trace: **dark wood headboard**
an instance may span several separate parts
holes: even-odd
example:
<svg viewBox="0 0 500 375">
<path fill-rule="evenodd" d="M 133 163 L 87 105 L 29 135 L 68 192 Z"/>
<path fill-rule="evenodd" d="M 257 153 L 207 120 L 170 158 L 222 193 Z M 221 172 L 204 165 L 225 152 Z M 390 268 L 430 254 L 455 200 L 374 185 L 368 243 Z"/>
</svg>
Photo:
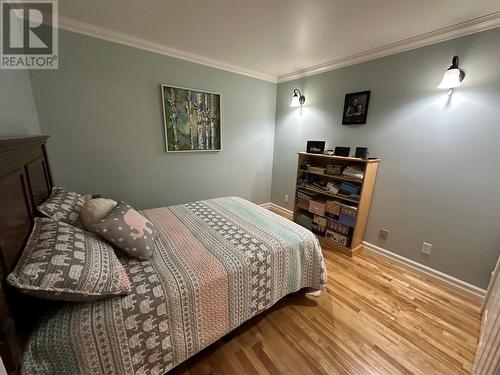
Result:
<svg viewBox="0 0 500 375">
<path fill-rule="evenodd" d="M 6 276 L 13 270 L 28 238 L 33 224 L 33 218 L 37 215 L 36 206 L 49 196 L 52 188 L 52 182 L 45 145 L 48 136 L 28 136 L 25 137 L 0 138 L 0 355 L 9 374 L 18 374 L 19 368 L 21 351 L 24 344 L 25 331 L 28 327 L 29 313 L 33 314 L 33 306 L 38 302 L 16 291 L 5 283 Z"/>
</svg>

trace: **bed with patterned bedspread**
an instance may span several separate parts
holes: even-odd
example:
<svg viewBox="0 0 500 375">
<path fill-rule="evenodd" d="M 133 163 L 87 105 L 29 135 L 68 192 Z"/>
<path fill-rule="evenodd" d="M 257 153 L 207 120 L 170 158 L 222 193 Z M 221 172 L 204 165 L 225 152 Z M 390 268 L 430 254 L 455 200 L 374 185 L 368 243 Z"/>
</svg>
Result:
<svg viewBox="0 0 500 375">
<path fill-rule="evenodd" d="M 326 286 L 326 272 L 320 246 L 315 236 L 300 226 L 244 199 L 231 197 L 196 202 L 164 208 L 149 209 L 141 212 L 161 230 L 152 258 L 146 261 L 129 258 L 121 258 L 133 287 L 131 294 L 87 303 L 66 303 L 49 312 L 32 334 L 24 354 L 23 374 L 163 374 L 269 307 L 286 295 L 304 288 L 308 292 L 323 291 Z"/>
</svg>

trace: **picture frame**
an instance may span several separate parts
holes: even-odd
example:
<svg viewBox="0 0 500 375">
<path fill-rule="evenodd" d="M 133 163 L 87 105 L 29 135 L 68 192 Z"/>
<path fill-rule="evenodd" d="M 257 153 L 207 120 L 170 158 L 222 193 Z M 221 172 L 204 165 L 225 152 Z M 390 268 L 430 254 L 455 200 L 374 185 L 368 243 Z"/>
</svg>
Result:
<svg viewBox="0 0 500 375">
<path fill-rule="evenodd" d="M 347 125 L 366 124 L 369 103 L 370 97 L 370 91 L 361 91 L 363 92 L 350 93 L 345 95 L 344 107 L 343 111 L 342 124 Z"/>
<path fill-rule="evenodd" d="M 338 147 L 335 147 L 334 155 L 337 156 L 349 157 L 350 153 L 350 147 L 340 146 L 336 146 Z"/>
<path fill-rule="evenodd" d="M 325 146 L 326 141 L 307 141 L 306 152 L 308 153 L 321 154 L 324 152 Z"/>
<path fill-rule="evenodd" d="M 217 152 L 222 150 L 222 95 L 218 93 L 183 87 L 166 84 L 160 84 L 163 111 L 165 142 L 166 152 L 172 152 L 176 153 L 185 152 Z"/>
</svg>

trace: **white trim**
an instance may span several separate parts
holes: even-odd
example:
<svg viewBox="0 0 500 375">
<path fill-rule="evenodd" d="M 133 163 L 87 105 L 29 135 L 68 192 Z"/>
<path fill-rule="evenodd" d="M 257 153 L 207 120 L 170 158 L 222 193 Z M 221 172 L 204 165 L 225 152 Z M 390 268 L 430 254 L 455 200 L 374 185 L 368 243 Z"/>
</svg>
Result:
<svg viewBox="0 0 500 375">
<path fill-rule="evenodd" d="M 278 77 L 206 57 L 196 54 L 187 52 L 126 34 L 83 22 L 67 17 L 59 16 L 59 27 L 66 30 L 117 43 L 184 60 L 239 74 L 274 83 L 280 83 L 364 62 L 433 44 L 474 33 L 500 27 L 500 11 L 490 14 L 396 42 L 341 58 L 312 66 L 303 69 L 280 75 Z"/>
<path fill-rule="evenodd" d="M 212 59 L 153 42 L 137 37 L 98 26 L 82 22 L 68 17 L 59 16 L 59 28 L 73 32 L 97 38 L 113 42 L 172 57 L 200 64 L 266 81 L 277 83 L 277 77 L 270 75 L 217 60 Z"/>
<path fill-rule="evenodd" d="M 474 33 L 500 27 L 500 11 L 487 15 L 446 27 L 403 40 L 334 60 L 319 64 L 278 76 L 278 83 L 284 82 L 325 72 L 394 54 L 441 42 Z"/>
<path fill-rule="evenodd" d="M 386 261 L 393 264 L 426 277 L 457 292 L 462 294 L 477 302 L 482 302 L 486 294 L 486 290 L 449 275 L 437 270 L 396 254 L 373 244 L 363 241 L 363 250 L 372 255 L 381 258 Z M 283 216 L 293 217 L 293 211 L 270 202 L 260 204 L 260 206 L 267 209 L 271 208 L 283 214 Z"/>
<path fill-rule="evenodd" d="M 406 258 L 370 243 L 363 240 L 363 250 L 370 254 L 383 259 L 388 262 L 424 276 L 470 298 L 475 301 L 482 302 L 486 294 L 486 290 L 439 271 Z"/>
<path fill-rule="evenodd" d="M 293 218 L 293 211 L 275 204 L 271 202 L 267 202 L 267 203 L 260 204 L 261 207 L 268 209 L 272 209 L 279 212 L 283 216 L 288 218 L 291 219 Z"/>
</svg>

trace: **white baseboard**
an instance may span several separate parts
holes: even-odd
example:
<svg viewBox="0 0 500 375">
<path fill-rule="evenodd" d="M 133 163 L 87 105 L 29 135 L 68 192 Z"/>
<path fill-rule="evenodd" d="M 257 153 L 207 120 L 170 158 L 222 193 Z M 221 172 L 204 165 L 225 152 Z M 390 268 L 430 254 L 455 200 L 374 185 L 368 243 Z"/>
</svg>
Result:
<svg viewBox="0 0 500 375">
<path fill-rule="evenodd" d="M 426 277 L 477 302 L 482 303 L 486 294 L 486 290 L 449 275 L 437 270 L 396 254 L 373 244 L 363 241 L 363 248 L 365 252 L 408 270 Z M 284 216 L 291 219 L 294 212 L 271 202 L 267 202 L 259 205 L 267 209 L 272 209 L 278 212 Z"/>
<path fill-rule="evenodd" d="M 449 275 L 401 256 L 375 245 L 368 242 L 364 241 L 363 246 L 365 252 L 380 258 L 388 262 L 426 277 L 476 301 L 481 303 L 484 299 L 486 294 L 486 290 Z"/>
<path fill-rule="evenodd" d="M 268 209 L 273 209 L 273 210 L 278 212 L 283 216 L 291 220 L 293 217 L 293 211 L 275 204 L 271 202 L 267 202 L 267 203 L 260 204 L 261 207 Z"/>
</svg>

